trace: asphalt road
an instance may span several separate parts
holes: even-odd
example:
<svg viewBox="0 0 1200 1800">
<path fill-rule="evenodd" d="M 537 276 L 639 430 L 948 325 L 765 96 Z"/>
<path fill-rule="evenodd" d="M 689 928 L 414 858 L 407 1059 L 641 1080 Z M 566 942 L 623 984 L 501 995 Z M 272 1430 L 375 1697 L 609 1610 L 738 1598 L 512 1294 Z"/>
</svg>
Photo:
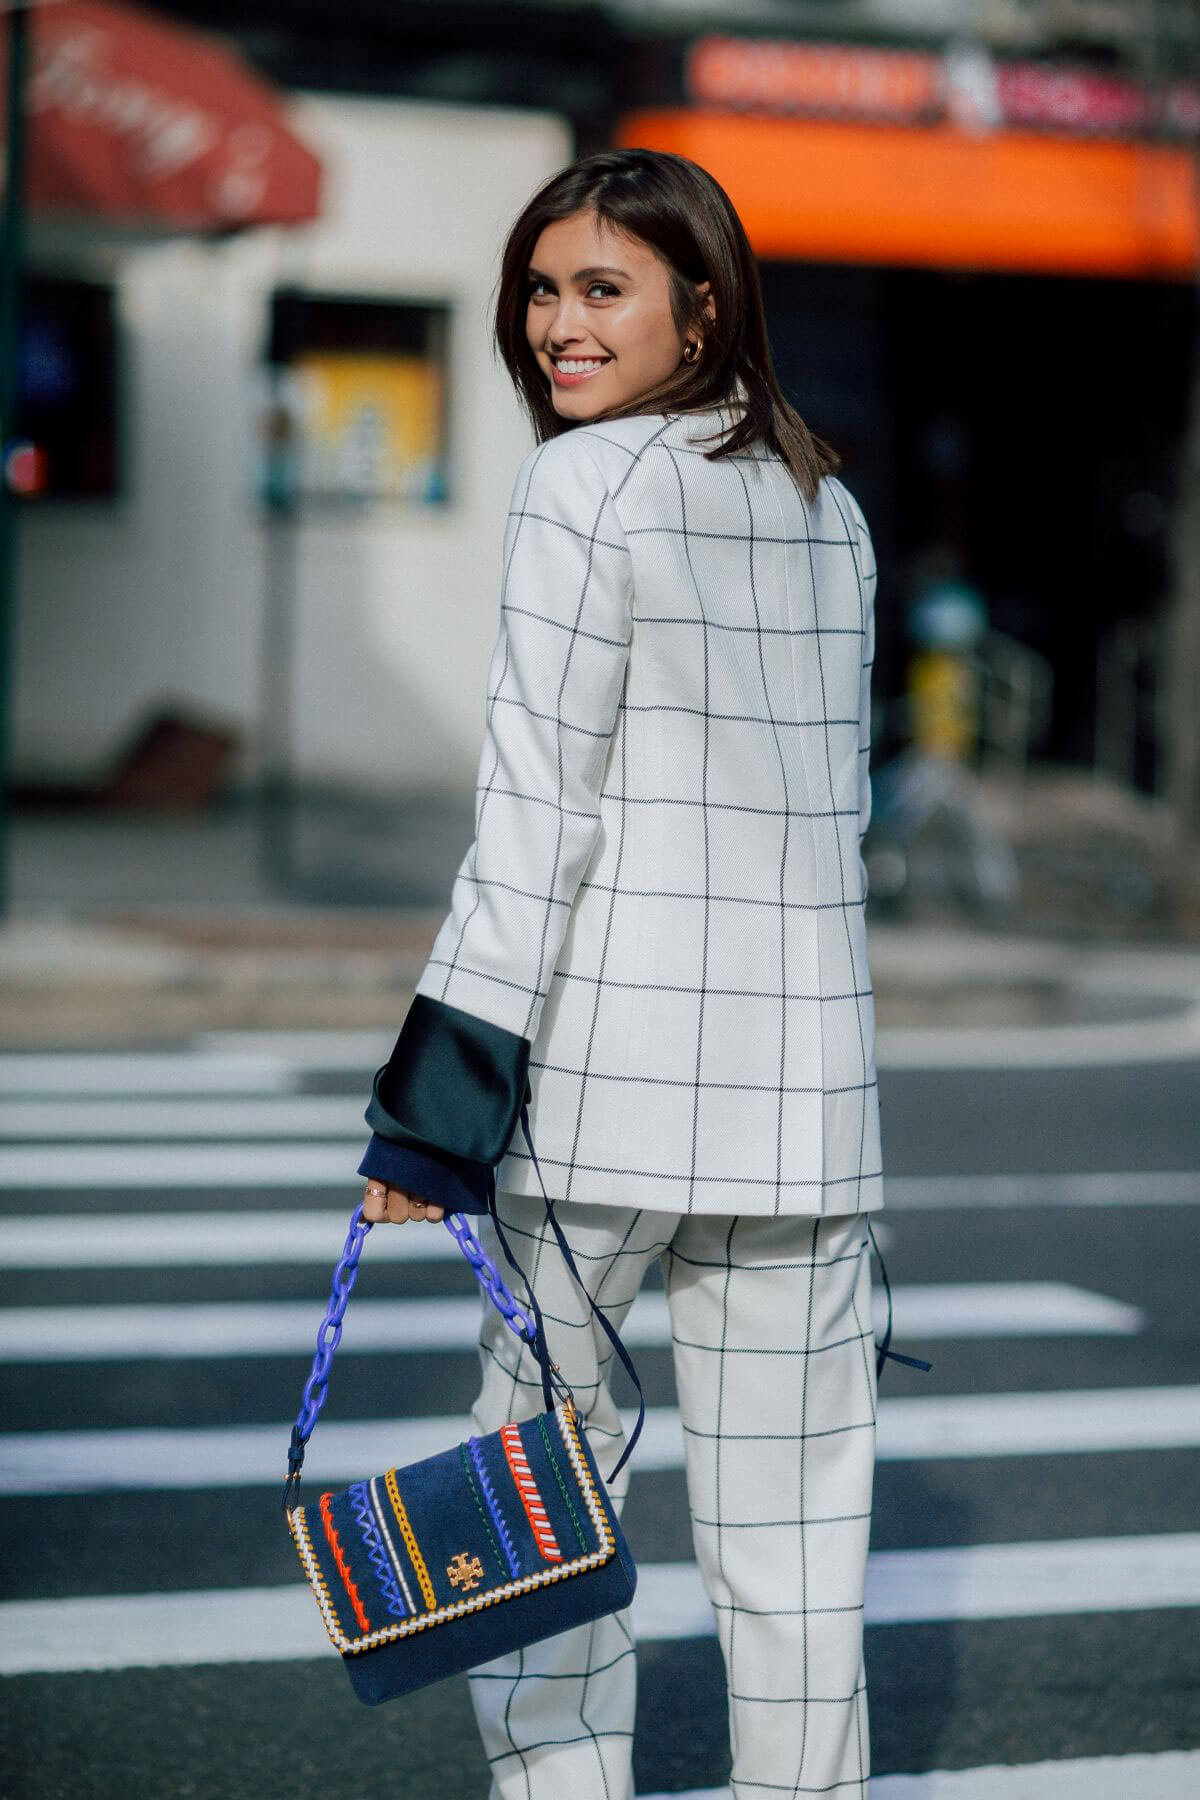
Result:
<svg viewBox="0 0 1200 1800">
<path fill-rule="evenodd" d="M 1094 1800 L 1200 1793 L 1200 1361 L 1195 1234 L 1200 1178 L 1163 1204 L 1144 1176 L 1200 1169 L 1196 1062 L 1172 1061 L 1087 1069 L 883 1071 L 885 1157 L 897 1199 L 876 1220 L 895 1296 L 894 1347 L 933 1360 L 931 1373 L 885 1365 L 866 1632 L 875 1797 L 889 1800 L 888 1774 L 1192 1752 L 1177 1789 L 1145 1785 L 1142 1761 L 1117 1762 L 1079 1791 Z M 19 1102 L 52 1094 L 69 1053 L 40 1055 L 0 1080 L 0 1264 L 4 1285 L 0 1483 L 4 1547 L 0 1793 L 9 1800 L 342 1798 L 485 1800 L 488 1780 L 462 1678 L 378 1710 L 359 1707 L 332 1650 L 296 1658 L 273 1601 L 300 1583 L 275 1479 L 310 1358 L 288 1338 L 291 1301 L 315 1334 L 345 1221 L 357 1197 L 358 1136 L 312 1139 L 312 1166 L 294 1188 L 263 1188 L 237 1157 L 305 1144 L 262 1119 L 235 1142 L 209 1124 L 177 1138 L 92 1137 L 88 1170 L 63 1174 Z M 712 1791 L 728 1774 L 722 1671 L 713 1637 L 660 1635 L 654 1596 L 686 1591 L 691 1552 L 683 1474 L 670 1449 L 671 1369 L 650 1310 L 637 1361 L 666 1446 L 634 1475 L 625 1526 L 649 1588 L 635 1763 L 639 1795 Z M 476 1296 L 469 1268 L 449 1255 L 375 1258 L 370 1245 L 355 1301 L 436 1302 L 452 1342 L 436 1354 L 401 1348 L 340 1356 L 326 1419 L 419 1421 L 461 1414 L 472 1398 L 478 1362 L 454 1307 Z M 273 1078 L 229 1060 L 228 1098 L 365 1096 L 371 1068 L 288 1059 L 284 1045 Z M 1036 1204 L 995 1203 L 995 1177 L 1124 1174 L 1102 1205 L 1043 1180 Z M 173 1159 L 221 1142 L 232 1154 L 220 1179 L 147 1178 L 154 1143 Z M 105 1077 L 99 1107 L 148 1098 L 156 1075 L 92 1055 Z M 956 1204 L 922 1204 L 923 1177 L 979 1176 Z M 179 1102 L 200 1046 L 156 1051 Z M 246 1587 L 265 1591 L 249 1628 L 220 1609 Z M 188 1354 L 153 1306 L 192 1309 Z M 289 1251 L 286 1211 L 312 1215 L 304 1253 Z M 202 1629 L 190 1601 L 173 1615 L 170 1595 L 216 1596 Z M 257 1241 L 235 1235 L 266 1213 Z"/>
</svg>

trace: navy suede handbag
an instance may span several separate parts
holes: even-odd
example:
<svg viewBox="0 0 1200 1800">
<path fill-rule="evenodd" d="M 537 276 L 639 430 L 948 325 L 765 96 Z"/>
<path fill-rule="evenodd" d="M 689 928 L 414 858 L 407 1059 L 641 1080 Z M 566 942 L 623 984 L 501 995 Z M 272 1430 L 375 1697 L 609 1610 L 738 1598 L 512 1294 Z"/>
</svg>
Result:
<svg viewBox="0 0 1200 1800">
<path fill-rule="evenodd" d="M 359 1206 L 353 1215 L 289 1451 L 283 1506 L 306 1578 L 358 1699 L 376 1705 L 628 1605 L 636 1589 L 636 1568 L 568 1387 L 549 1355 L 541 1312 L 526 1281 L 527 1308 L 518 1303 L 461 1213 L 444 1218 L 484 1290 L 515 1333 L 533 1348 L 541 1371 L 544 1412 L 423 1459 L 321 1494 L 316 1504 L 298 1504 L 304 1449 L 317 1421 L 365 1238 L 372 1228 Z M 639 1416 L 614 1475 L 632 1452 L 644 1420 L 644 1401 L 635 1368 L 612 1325 L 588 1296 L 593 1311 L 638 1390 Z M 505 1257 L 525 1280 L 496 1216 L 494 1178 L 487 1201 Z M 580 1280 L 570 1249 L 547 1197 L 547 1215 L 572 1275 Z M 526 1108 L 521 1121 L 530 1141 Z"/>
</svg>

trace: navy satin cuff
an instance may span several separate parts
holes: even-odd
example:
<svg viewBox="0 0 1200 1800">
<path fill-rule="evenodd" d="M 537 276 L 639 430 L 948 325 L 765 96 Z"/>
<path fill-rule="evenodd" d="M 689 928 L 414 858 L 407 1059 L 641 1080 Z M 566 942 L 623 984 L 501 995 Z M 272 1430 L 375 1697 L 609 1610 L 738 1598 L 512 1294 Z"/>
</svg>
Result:
<svg viewBox="0 0 1200 1800">
<path fill-rule="evenodd" d="M 515 1133 L 523 1104 L 532 1097 L 528 1076 L 531 1041 L 457 1007 L 419 993 L 414 998 L 388 1062 L 376 1070 L 364 1118 L 373 1131 L 411 1149 L 440 1151 L 494 1168 L 504 1156 Z"/>
<path fill-rule="evenodd" d="M 446 1211 L 481 1215 L 489 1212 L 487 1199 L 492 1178 L 491 1166 L 396 1143 L 375 1132 L 370 1141 L 356 1172 L 422 1198 Z"/>
</svg>

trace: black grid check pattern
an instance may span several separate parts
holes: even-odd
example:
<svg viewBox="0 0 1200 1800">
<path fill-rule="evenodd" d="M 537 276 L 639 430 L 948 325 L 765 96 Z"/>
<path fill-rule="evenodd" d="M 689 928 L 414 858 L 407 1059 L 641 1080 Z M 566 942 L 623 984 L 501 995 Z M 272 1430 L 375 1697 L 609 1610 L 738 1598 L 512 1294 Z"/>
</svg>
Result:
<svg viewBox="0 0 1200 1800">
<path fill-rule="evenodd" d="M 578 427 L 530 451 L 517 474 L 503 547 L 501 621 L 491 663 L 472 843 L 455 878 L 451 906 L 416 988 L 531 1040 L 531 1133 L 551 1197 L 696 1214 L 772 1215 L 875 1210 L 883 1204 L 872 990 L 867 955 L 862 837 L 870 817 L 870 683 L 874 649 L 875 557 L 862 511 L 844 483 L 828 476 L 809 506 L 782 461 L 764 448 L 710 463 L 697 439 L 729 422 L 728 411 L 645 416 Z M 535 1194 L 539 1183 L 519 1129 L 497 1171 L 498 1186 Z"/>
<path fill-rule="evenodd" d="M 713 1608 L 728 1680 L 733 1800 L 826 1795 L 835 1800 L 869 1800 L 870 1742 L 863 1642 L 864 1596 L 874 1472 L 877 1398 L 867 1225 L 863 1214 L 768 1218 L 682 1215 L 610 1205 L 578 1204 L 569 1209 L 570 1244 L 586 1286 L 619 1330 L 652 1260 L 663 1259 L 696 1559 Z M 625 1611 L 565 1633 L 473 1672 L 470 1691 L 493 1774 L 492 1800 L 634 1800 L 629 1759 L 635 1722 L 636 1675 L 630 1614 Z M 498 1215 L 542 1306 L 550 1351 L 573 1389 L 604 1479 L 625 1447 L 622 1422 L 608 1385 L 613 1355 L 550 1235 L 541 1198 L 498 1192 Z M 480 1335 L 483 1382 L 471 1423 L 481 1433 L 537 1414 L 543 1403 L 536 1361 L 487 1306 Z M 619 1510 L 628 1490 L 629 1464 L 609 1490 Z M 501 1256 L 490 1219 L 480 1233 L 492 1254 Z"/>
</svg>

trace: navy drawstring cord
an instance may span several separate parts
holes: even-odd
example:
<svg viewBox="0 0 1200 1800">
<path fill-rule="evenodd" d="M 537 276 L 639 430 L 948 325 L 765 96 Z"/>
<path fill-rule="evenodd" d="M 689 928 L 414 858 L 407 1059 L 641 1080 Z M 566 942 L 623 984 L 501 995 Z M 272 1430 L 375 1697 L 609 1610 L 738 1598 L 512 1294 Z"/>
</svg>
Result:
<svg viewBox="0 0 1200 1800">
<path fill-rule="evenodd" d="M 892 1295 L 884 1261 L 875 1237 L 870 1216 L 867 1222 L 868 1235 L 878 1260 L 885 1290 L 887 1309 L 887 1316 L 885 1330 L 877 1348 L 876 1368 L 877 1380 L 882 1372 L 884 1360 L 888 1358 L 927 1371 L 932 1368 L 931 1362 L 891 1350 L 889 1346 L 892 1333 Z"/>
<path fill-rule="evenodd" d="M 568 1269 L 582 1292 L 592 1312 L 634 1385 L 638 1396 L 638 1415 L 623 1452 L 608 1477 L 610 1483 L 616 1477 L 632 1453 L 644 1426 L 646 1414 L 645 1396 L 636 1368 L 619 1335 L 601 1308 L 593 1298 L 580 1274 L 545 1187 L 532 1141 L 527 1099 L 521 1110 L 520 1121 L 542 1192 L 547 1216 Z M 493 1180 L 491 1197 L 492 1217 L 505 1252 L 511 1262 L 519 1269 L 503 1239 L 495 1209 Z M 532 1301 L 532 1290 L 522 1270 L 522 1274 Z M 548 1379 L 543 1369 L 543 1382 Z"/>
</svg>

